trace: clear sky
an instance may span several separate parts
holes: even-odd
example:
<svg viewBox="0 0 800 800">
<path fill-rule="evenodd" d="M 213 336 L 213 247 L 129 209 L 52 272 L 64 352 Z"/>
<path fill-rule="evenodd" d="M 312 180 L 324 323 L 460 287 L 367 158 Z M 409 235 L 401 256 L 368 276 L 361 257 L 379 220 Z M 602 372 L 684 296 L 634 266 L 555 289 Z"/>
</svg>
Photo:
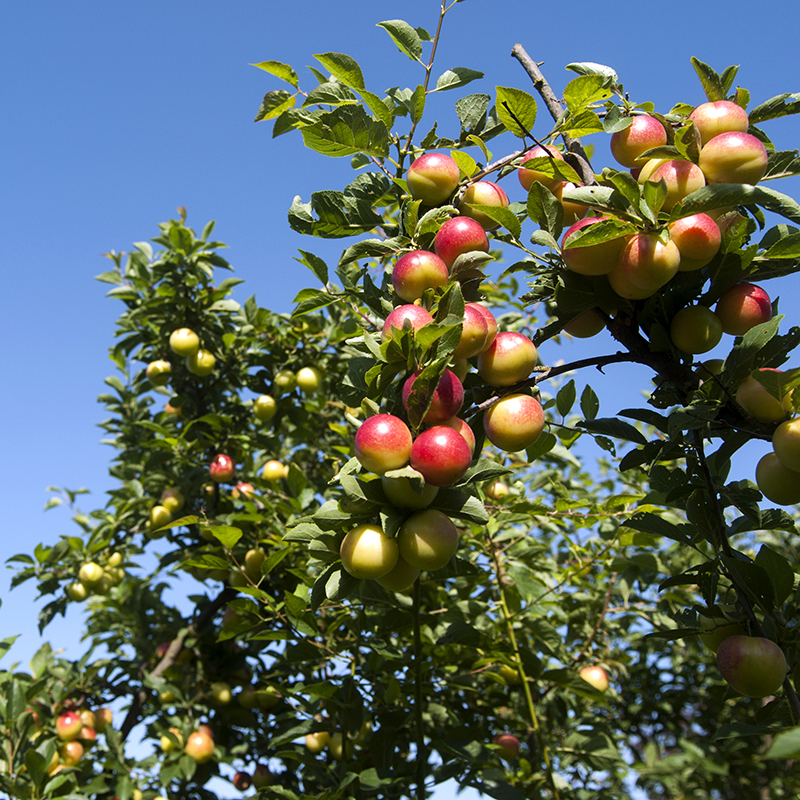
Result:
<svg viewBox="0 0 800 800">
<path fill-rule="evenodd" d="M 0 470 L 4 515 L 0 560 L 75 531 L 64 510 L 43 511 L 47 486 L 88 487 L 93 495 L 81 501 L 85 511 L 103 505 L 111 451 L 99 443 L 103 409 L 94 402 L 112 368 L 107 355 L 120 305 L 104 297 L 106 287 L 92 279 L 108 267 L 102 253 L 157 235 L 156 225 L 186 205 L 189 223 L 199 230 L 208 219 L 217 219 L 216 236 L 230 245 L 227 256 L 246 283 L 236 289 L 241 302 L 251 294 L 276 311 L 290 311 L 295 294 L 315 278 L 293 260 L 299 246 L 333 258 L 343 245 L 306 239 L 289 231 L 285 216 L 295 194 L 307 201 L 312 190 L 343 187 L 353 174 L 347 159 L 333 161 L 304 149 L 298 134 L 271 139 L 271 123 L 252 122 L 264 92 L 284 85 L 248 64 L 273 59 L 293 64 L 308 88 L 305 69 L 316 52 L 339 51 L 357 58 L 372 92 L 420 83 L 423 71 L 398 52 L 377 22 L 398 18 L 431 30 L 437 21 L 438 0 L 304 2 L 180 0 L 50 2 L 5 3 L 0 50 L 3 107 L 0 187 L 2 243 L 3 328 L 1 409 L 4 422 Z M 633 100 L 653 100 L 663 113 L 680 101 L 695 104 L 705 100 L 689 60 L 694 55 L 719 70 L 731 64 L 741 65 L 737 83 L 751 90 L 754 105 L 780 93 L 797 91 L 797 25 L 800 13 L 796 0 L 778 0 L 759 6 L 734 0 L 723 5 L 682 0 L 668 4 L 624 0 L 535 3 L 524 0 L 465 0 L 448 14 L 435 72 L 458 66 L 481 70 L 488 76 L 467 89 L 493 94 L 495 84 L 532 90 L 523 71 L 509 54 L 515 42 L 522 43 L 559 92 L 572 75 L 562 68 L 571 61 L 593 61 L 614 66 Z M 8 572 L 0 582 L 0 637 L 25 633 L 8 658 L 26 660 L 38 645 L 33 591 L 25 586 L 8 595 Z M 76 657 L 81 651 L 79 612 L 50 626 L 47 637 Z M 791 117 L 766 124 L 766 129 L 781 150 L 800 143 L 800 123 Z M 645 374 L 628 372 L 630 398 L 624 404 L 635 404 L 646 384 Z M 575 358 L 607 350 L 611 342 L 601 337 L 574 350 Z M 798 298 L 796 282 L 782 284 L 783 310 L 791 312 Z M 453 110 L 441 111 L 439 132 L 457 134 Z M 596 168 L 607 163 L 607 138 L 598 138 Z M 506 137 L 491 144 L 496 154 L 516 148 L 515 140 Z M 797 179 L 770 186 L 798 196 Z M 547 132 L 546 113 L 540 105 L 538 135 Z M 513 200 L 523 199 L 518 184 L 507 182 Z M 606 414 L 615 402 L 600 395 Z M 451 109 L 457 93 L 442 96 Z"/>
</svg>

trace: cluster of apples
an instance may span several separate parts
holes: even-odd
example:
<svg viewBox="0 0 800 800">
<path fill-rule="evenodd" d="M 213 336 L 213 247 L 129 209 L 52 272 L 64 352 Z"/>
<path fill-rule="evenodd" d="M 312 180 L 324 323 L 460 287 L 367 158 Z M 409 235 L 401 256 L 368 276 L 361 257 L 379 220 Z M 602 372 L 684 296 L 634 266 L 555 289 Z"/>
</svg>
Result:
<svg viewBox="0 0 800 800">
<path fill-rule="evenodd" d="M 109 555 L 102 566 L 94 561 L 85 562 L 80 568 L 78 574 L 78 580 L 71 583 L 67 586 L 66 592 L 69 599 L 78 602 L 84 602 L 91 594 L 106 595 L 112 587 L 118 585 L 125 578 L 125 571 L 121 566 L 124 560 L 121 553 L 115 552 Z"/>
<path fill-rule="evenodd" d="M 372 722 L 364 721 L 355 735 L 351 735 L 346 738 L 341 732 L 315 731 L 306 735 L 304 741 L 309 753 L 318 754 L 327 749 L 331 756 L 337 760 L 349 759 L 353 756 L 355 746 L 363 747 L 372 732 Z"/>
<path fill-rule="evenodd" d="M 95 744 L 97 732 L 103 733 L 113 720 L 113 712 L 107 708 L 102 708 L 95 712 L 87 709 L 79 712 L 73 709 L 64 711 L 56 719 L 56 734 L 61 743 L 52 758 L 47 770 L 48 774 L 53 775 L 66 767 L 73 767 L 80 763 L 87 751 Z M 37 713 L 32 711 L 35 726 L 41 729 L 41 723 Z"/>
<path fill-rule="evenodd" d="M 183 735 L 180 729 L 176 727 L 170 727 L 167 732 L 160 737 L 160 745 L 163 752 L 169 754 L 182 749 L 188 755 L 194 759 L 196 763 L 201 764 L 209 761 L 213 757 L 215 744 L 211 728 L 206 725 L 200 725 L 197 729 L 192 731 L 187 735 L 185 743 Z"/>
<path fill-rule="evenodd" d="M 202 377 L 209 375 L 215 367 L 215 357 L 211 352 L 200 347 L 200 339 L 196 332 L 189 328 L 179 328 L 171 332 L 169 339 L 169 346 L 173 353 L 184 358 L 184 362 L 188 371 L 195 375 Z M 169 381 L 172 374 L 172 365 L 168 360 L 159 359 L 149 363 L 145 370 L 147 378 L 154 386 L 165 386 Z"/>
</svg>

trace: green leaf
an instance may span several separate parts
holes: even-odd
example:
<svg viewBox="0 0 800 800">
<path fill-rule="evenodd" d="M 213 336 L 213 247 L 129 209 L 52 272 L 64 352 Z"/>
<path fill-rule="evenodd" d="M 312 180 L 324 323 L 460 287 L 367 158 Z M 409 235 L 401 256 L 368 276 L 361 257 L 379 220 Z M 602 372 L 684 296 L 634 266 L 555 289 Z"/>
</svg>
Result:
<svg viewBox="0 0 800 800">
<path fill-rule="evenodd" d="M 483 73 L 466 68 L 458 67 L 451 70 L 445 71 L 437 80 L 435 89 L 430 91 L 442 91 L 450 89 L 459 88 L 468 84 L 473 81 L 484 77 Z"/>
<path fill-rule="evenodd" d="M 691 62 L 698 76 L 709 101 L 717 101 L 726 99 L 725 94 L 720 76 L 708 65 L 693 56 Z"/>
<path fill-rule="evenodd" d="M 647 443 L 647 440 L 640 431 L 631 424 L 617 418 L 607 418 L 603 419 L 585 420 L 577 423 L 579 427 L 592 433 L 605 435 L 642 445 Z"/>
<path fill-rule="evenodd" d="M 462 132 L 462 137 L 467 137 L 471 134 L 477 134 L 483 131 L 486 124 L 488 108 L 491 97 L 487 94 L 471 94 L 459 99 L 455 103 L 455 109 L 461 124 Z"/>
<path fill-rule="evenodd" d="M 250 65 L 256 67 L 269 73 L 290 84 L 295 88 L 298 88 L 298 78 L 294 70 L 291 66 L 278 61 L 271 60 L 255 63 Z"/>
<path fill-rule="evenodd" d="M 365 90 L 361 90 L 361 96 L 374 117 L 375 117 L 389 129 L 393 123 L 393 112 L 381 98 L 374 94 Z"/>
<path fill-rule="evenodd" d="M 755 204 L 800 224 L 800 205 L 791 197 L 763 187 L 740 184 L 715 184 L 695 191 L 674 206 L 670 215 L 670 222 L 683 217 L 719 208 L 742 204 Z"/>
<path fill-rule="evenodd" d="M 610 81 L 608 76 L 600 74 L 580 75 L 568 83 L 564 90 L 564 100 L 570 112 L 575 114 L 590 105 L 605 100 L 611 96 L 611 92 L 608 88 Z"/>
<path fill-rule="evenodd" d="M 594 133 L 603 132 L 603 125 L 598 115 L 594 112 L 589 110 L 585 110 L 569 117 L 562 128 L 559 133 L 577 138 L 581 138 L 590 135 Z"/>
<path fill-rule="evenodd" d="M 753 125 L 772 119 L 778 118 L 784 116 L 800 113 L 800 93 L 784 93 L 768 100 L 754 108 L 749 113 L 749 123 Z"/>
<path fill-rule="evenodd" d="M 495 206 L 489 206 L 481 204 L 471 204 L 471 208 L 487 216 L 509 231 L 515 239 L 519 240 L 522 234 L 521 223 L 515 214 L 506 208 Z"/>
<path fill-rule="evenodd" d="M 530 219 L 539 225 L 541 229 L 556 239 L 561 235 L 564 217 L 563 205 L 545 186 L 538 181 L 534 181 L 528 194 L 527 203 L 527 213 Z"/>
<path fill-rule="evenodd" d="M 785 557 L 763 544 L 755 560 L 756 564 L 763 569 L 769 577 L 773 590 L 776 604 L 779 605 L 785 602 L 791 594 L 794 584 L 794 572 L 790 564 Z"/>
<path fill-rule="evenodd" d="M 408 56 L 411 60 L 419 60 L 422 54 L 422 44 L 420 36 L 418 32 L 406 22 L 401 20 L 391 20 L 377 23 L 377 27 L 382 27 L 390 36 L 400 51 Z"/>
<path fill-rule="evenodd" d="M 272 90 L 265 94 L 260 107 L 254 119 L 255 122 L 276 118 L 295 105 L 296 97 L 285 90 Z"/>
<path fill-rule="evenodd" d="M 636 228 L 632 223 L 617 219 L 609 218 L 587 225 L 571 234 L 564 242 L 564 248 L 584 247 L 616 239 L 636 232 Z"/>
<path fill-rule="evenodd" d="M 591 386 L 587 385 L 586 386 L 581 396 L 580 404 L 582 413 L 587 420 L 594 420 L 599 409 L 599 400 Z"/>
<path fill-rule="evenodd" d="M 505 127 L 518 138 L 525 138 L 531 135 L 537 116 L 537 106 L 535 98 L 525 91 L 510 87 L 496 86 L 496 108 L 498 117 Z"/>
<path fill-rule="evenodd" d="M 348 55 L 340 53 L 328 52 L 329 53 L 318 54 L 314 56 L 336 79 L 356 90 L 363 90 L 365 87 L 363 76 L 361 69 L 356 61 Z"/>
<path fill-rule="evenodd" d="M 350 156 L 359 153 L 382 158 L 389 154 L 389 134 L 385 124 L 370 117 L 361 105 L 346 105 L 321 114 L 313 125 L 302 128 L 301 132 L 306 146 L 315 151 L 332 157 Z"/>
<path fill-rule="evenodd" d="M 759 603 L 766 612 L 771 612 L 774 606 L 775 596 L 772 583 L 766 570 L 755 563 L 732 556 L 719 555 L 720 559 L 727 569 L 734 581 L 754 600 Z"/>
<path fill-rule="evenodd" d="M 357 102 L 356 96 L 350 88 L 338 82 L 332 81 L 320 84 L 308 93 L 303 103 L 303 107 L 314 105 L 328 105 L 337 106 L 345 104 L 351 104 Z"/>
<path fill-rule="evenodd" d="M 224 546 L 231 550 L 241 538 L 243 534 L 241 529 L 230 526 L 208 526 L 206 529 Z"/>
<path fill-rule="evenodd" d="M 797 759 L 800 748 L 800 726 L 784 731 L 777 734 L 771 744 L 764 757 L 768 759 Z"/>
<path fill-rule="evenodd" d="M 576 390 L 574 378 L 559 389 L 556 398 L 556 406 L 558 411 L 562 418 L 567 416 L 571 410 L 576 398 Z"/>
<path fill-rule="evenodd" d="M 323 285 L 327 285 L 328 281 L 328 268 L 325 262 L 319 257 L 312 253 L 302 250 L 298 250 L 302 254 L 302 258 L 295 259 L 310 269 Z"/>
<path fill-rule="evenodd" d="M 614 69 L 610 67 L 592 62 L 574 62 L 566 65 L 565 69 L 575 72 L 581 75 L 599 75 L 603 76 L 609 81 L 614 84 L 619 82 L 618 75 Z"/>
</svg>

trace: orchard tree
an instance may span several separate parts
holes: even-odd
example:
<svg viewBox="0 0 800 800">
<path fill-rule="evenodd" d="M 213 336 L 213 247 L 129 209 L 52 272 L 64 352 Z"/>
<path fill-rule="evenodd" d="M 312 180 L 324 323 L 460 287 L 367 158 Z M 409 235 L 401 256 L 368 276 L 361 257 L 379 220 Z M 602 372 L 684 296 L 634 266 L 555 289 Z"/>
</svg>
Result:
<svg viewBox="0 0 800 800">
<path fill-rule="evenodd" d="M 398 20 L 379 23 L 410 66 L 412 86 L 373 93 L 352 56 L 319 53 L 307 87 L 288 64 L 268 60 L 256 66 L 291 87 L 267 92 L 256 120 L 274 120 L 273 136 L 298 133 L 318 155 L 350 158 L 355 176 L 345 188 L 296 199 L 288 213 L 291 228 L 312 237 L 349 240 L 335 264 L 306 249 L 298 259 L 322 285 L 302 291 L 290 316 L 232 299 L 237 284 L 208 224 L 198 237 L 181 214 L 99 276 L 123 307 L 110 356 L 118 371 L 101 397 L 117 485 L 104 508 L 81 513 L 77 493 L 65 490 L 50 502 L 70 506 L 79 532 L 11 559 L 16 583 L 35 579 L 44 598 L 42 629 L 74 603 L 84 603 L 88 654 L 72 663 L 45 645 L 29 663 L 2 671 L 0 783 L 12 798 L 156 798 L 257 793 L 268 798 L 425 798 L 449 778 L 500 800 L 618 798 L 686 798 L 797 797 L 800 747 L 796 573 L 800 565 L 793 506 L 800 501 L 799 370 L 787 367 L 800 333 L 785 324 L 765 285 L 800 266 L 800 230 L 800 205 L 764 184 L 800 172 L 797 152 L 777 150 L 760 125 L 798 110 L 797 94 L 752 101 L 731 66 L 722 72 L 692 61 L 708 101 L 665 109 L 629 97 L 612 67 L 577 62 L 560 99 L 521 45 L 514 46 L 523 88 L 497 86 L 493 96 L 460 91 L 483 73 L 434 65 L 448 5 L 443 2 L 434 35 Z M 644 404 L 614 409 L 585 381 L 591 367 L 612 373 L 627 361 L 649 368 L 654 382 Z M 458 129 L 440 133 L 426 106 L 445 90 L 455 92 Z M 607 329 L 615 352 L 575 360 L 571 343 Z M 753 438 L 772 442 L 774 450 L 744 474 L 735 456 Z M 582 140 L 608 134 L 615 166 L 594 165 Z M 725 336 L 726 358 L 701 361 Z"/>
</svg>

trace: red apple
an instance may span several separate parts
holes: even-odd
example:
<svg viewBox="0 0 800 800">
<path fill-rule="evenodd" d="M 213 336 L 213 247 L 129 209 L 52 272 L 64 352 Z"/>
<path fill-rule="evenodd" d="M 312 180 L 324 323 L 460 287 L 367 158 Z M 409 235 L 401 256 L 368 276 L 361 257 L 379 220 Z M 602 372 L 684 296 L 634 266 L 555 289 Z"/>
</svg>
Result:
<svg viewBox="0 0 800 800">
<path fill-rule="evenodd" d="M 233 784 L 236 789 L 243 792 L 248 790 L 252 784 L 252 777 L 248 772 L 239 771 L 234 774 L 232 781 Z"/>
<path fill-rule="evenodd" d="M 380 474 L 403 467 L 408 461 L 412 447 L 412 437 L 407 425 L 400 418 L 387 414 L 380 414 L 369 418 L 363 422 L 356 433 L 354 446 L 355 456 L 366 470 Z"/>
<path fill-rule="evenodd" d="M 59 716 L 56 721 L 56 730 L 58 738 L 68 742 L 78 738 L 81 730 L 84 726 L 79 714 L 74 711 L 67 711 Z"/>
<path fill-rule="evenodd" d="M 488 319 L 474 304 L 466 304 L 464 314 L 461 337 L 458 344 L 452 354 L 453 359 L 468 359 L 481 353 L 486 349 L 489 336 Z"/>
<path fill-rule="evenodd" d="M 766 173 L 768 157 L 766 149 L 762 142 L 754 136 L 745 132 L 731 131 L 714 137 L 701 148 L 699 159 L 699 166 L 709 183 L 730 183 L 757 184 Z"/>
<path fill-rule="evenodd" d="M 772 316 L 772 304 L 769 296 L 763 288 L 751 283 L 742 283 L 733 286 L 721 295 L 716 308 L 716 313 L 722 323 L 723 331 L 728 334 L 735 335 L 742 335 L 757 325 L 769 321 Z"/>
<path fill-rule="evenodd" d="M 626 237 L 622 236 L 598 244 L 583 246 L 569 246 L 568 242 L 571 236 L 585 227 L 609 218 L 607 217 L 586 217 L 577 221 L 567 229 L 561 241 L 562 255 L 567 268 L 580 274 L 593 276 L 606 274 L 618 265 L 621 252 L 626 242 Z"/>
<path fill-rule="evenodd" d="M 452 371 L 446 369 L 433 392 L 432 402 L 422 421 L 426 423 L 439 423 L 454 417 L 461 409 L 464 399 L 464 390 L 461 382 Z M 408 401 L 420 372 L 416 372 L 405 381 L 402 392 L 402 403 L 408 412 L 409 407 Z"/>
<path fill-rule="evenodd" d="M 683 272 L 696 270 L 701 268 L 710 262 L 720 249 L 721 241 L 721 234 L 717 223 L 707 214 L 701 213 L 682 218 L 669 225 L 670 236 L 680 252 L 681 263 L 678 269 Z"/>
<path fill-rule="evenodd" d="M 580 677 L 600 692 L 604 692 L 608 689 L 609 683 L 608 675 L 604 669 L 597 665 L 583 667 L 579 673 Z"/>
<path fill-rule="evenodd" d="M 395 308 L 386 318 L 382 331 L 382 339 L 385 340 L 390 337 L 393 328 L 403 329 L 406 319 L 410 324 L 412 329 L 415 331 L 432 322 L 433 319 L 429 312 L 420 306 L 412 304 L 407 304 Z"/>
<path fill-rule="evenodd" d="M 786 393 L 781 400 L 774 397 L 751 375 L 746 378 L 739 386 L 735 395 L 735 400 L 747 414 L 762 422 L 775 422 L 785 419 L 793 408 L 791 392 Z M 781 370 L 769 368 L 760 368 L 760 372 L 770 371 L 780 373 Z"/>
<path fill-rule="evenodd" d="M 717 665 L 725 681 L 734 689 L 741 694 L 749 697 L 762 698 L 775 694 L 781 686 L 786 676 L 787 664 L 783 651 L 776 643 L 766 638 L 739 635 L 730 637 L 721 643 L 717 651 Z"/>
<path fill-rule="evenodd" d="M 395 539 L 386 535 L 380 526 L 372 524 L 363 524 L 354 528 L 345 535 L 340 547 L 340 555 L 344 569 L 352 576 L 361 579 L 374 579 L 382 577 L 392 570 L 396 563 L 398 555 L 398 545 Z"/>
<path fill-rule="evenodd" d="M 235 473 L 235 466 L 233 461 L 228 455 L 222 454 L 218 454 L 213 459 L 209 468 L 209 473 L 212 480 L 217 483 L 222 483 L 230 481 L 233 477 Z"/>
<path fill-rule="evenodd" d="M 442 259 L 433 252 L 422 250 L 417 250 L 406 253 L 395 264 L 392 271 L 392 282 L 395 293 L 402 299 L 410 303 L 422 297 L 426 289 L 433 289 L 445 286 L 448 282 L 449 272 L 447 267 Z"/>
<path fill-rule="evenodd" d="M 458 165 L 450 156 L 439 153 L 426 153 L 416 159 L 410 166 L 406 175 L 407 184 L 412 197 L 422 201 L 425 205 L 432 206 L 441 205 L 452 195 L 458 185 L 460 178 L 460 173 Z"/>
<path fill-rule="evenodd" d="M 78 737 L 81 741 L 85 749 L 87 750 L 95 744 L 97 738 L 95 730 L 91 727 L 83 725 Z"/>
<path fill-rule="evenodd" d="M 454 417 L 452 418 L 441 422 L 440 424 L 454 429 L 464 438 L 470 448 L 471 453 L 474 453 L 476 442 L 475 436 L 469 424 L 464 420 L 458 417 Z"/>
<path fill-rule="evenodd" d="M 458 216 L 447 220 L 441 227 L 434 238 L 434 248 L 436 253 L 450 269 L 459 255 L 475 251 L 489 252 L 489 244 L 484 229 L 479 223 L 467 216 Z"/>
<path fill-rule="evenodd" d="M 621 254 L 617 270 L 622 273 L 629 282 L 640 289 L 654 292 L 668 282 L 677 273 L 680 263 L 680 252 L 676 244 L 671 240 L 663 241 L 656 232 L 635 234 L 629 238 Z"/>
<path fill-rule="evenodd" d="M 612 155 L 618 163 L 627 168 L 643 167 L 646 160 L 639 157 L 649 149 L 665 145 L 667 141 L 666 131 L 661 123 L 654 117 L 647 115 L 639 115 L 632 118 L 631 123 L 627 128 L 613 133 L 610 143 L 610 147 Z"/>
<path fill-rule="evenodd" d="M 199 337 L 195 332 L 188 328 L 181 328 L 173 331 L 170 336 L 169 341 L 169 345 L 172 351 L 181 356 L 187 357 L 192 355 L 199 349 L 200 343 Z"/>
<path fill-rule="evenodd" d="M 746 630 L 740 623 L 733 621 L 734 617 L 729 615 L 729 611 L 735 613 L 735 606 L 718 606 L 723 614 L 709 617 L 703 615 L 699 617 L 700 628 L 704 631 L 698 638 L 706 647 L 716 653 L 723 641 L 731 636 L 746 634 Z"/>
<path fill-rule="evenodd" d="M 84 755 L 84 747 L 79 741 L 67 741 L 58 748 L 60 764 L 66 767 L 72 767 L 77 765 L 82 759 Z"/>
<path fill-rule="evenodd" d="M 553 192 L 564 181 L 536 170 L 519 167 L 517 172 L 521 186 L 527 191 L 530 191 L 532 185 L 536 182 L 540 183 Z M 528 161 L 537 158 L 549 158 L 557 160 L 564 161 L 563 155 L 553 146 L 544 147 L 536 146 L 523 155 L 521 162 L 523 164 Z"/>
<path fill-rule="evenodd" d="M 486 320 L 488 332 L 483 352 L 492 344 L 498 332 L 497 323 L 493 313 L 485 306 L 477 302 L 474 302 L 465 304 L 465 308 L 468 307 L 473 308 L 482 314 Z"/>
<path fill-rule="evenodd" d="M 526 449 L 536 441 L 544 428 L 544 413 L 538 400 L 527 394 L 511 394 L 502 398 L 487 410 L 483 422 L 485 433 L 490 442 L 500 449 L 509 452 L 515 452 Z"/>
<path fill-rule="evenodd" d="M 463 436 L 451 427 L 439 425 L 422 432 L 414 441 L 410 453 L 410 463 L 413 468 L 422 474 L 427 484 L 439 487 L 452 485 L 462 477 L 467 470 L 472 460 L 472 453 L 469 446 Z"/>
<path fill-rule="evenodd" d="M 459 536 L 458 531 L 450 518 L 442 512 L 435 509 L 427 509 L 413 514 L 406 519 L 398 532 L 397 539 L 400 557 L 411 567 L 421 570 L 433 571 L 443 568 L 455 554 L 458 548 Z"/>
<path fill-rule="evenodd" d="M 767 499 L 775 504 L 785 506 L 800 503 L 800 473 L 783 465 L 775 453 L 771 452 L 763 456 L 759 461 L 756 467 L 755 477 L 758 488 Z"/>
<path fill-rule="evenodd" d="M 198 763 L 204 763 L 208 761 L 212 758 L 214 750 L 214 740 L 209 734 L 207 730 L 198 730 L 193 732 L 188 736 L 184 750 L 190 756 Z"/>
<path fill-rule="evenodd" d="M 706 185 L 706 176 L 699 166 L 689 161 L 678 159 L 673 160 L 665 159 L 652 159 L 646 163 L 638 177 L 638 183 L 643 184 L 648 180 L 657 183 L 661 180 L 665 181 L 667 192 L 666 198 L 663 204 L 663 209 L 669 211 L 683 198 Z"/>
<path fill-rule="evenodd" d="M 509 199 L 506 193 L 498 184 L 487 181 L 479 181 L 468 186 L 462 196 L 459 206 L 460 213 L 477 221 L 486 231 L 497 229 L 500 225 L 484 213 L 473 207 L 477 205 L 482 205 L 495 207 L 508 208 L 509 204 Z"/>
<path fill-rule="evenodd" d="M 238 499 L 242 497 L 250 499 L 255 495 L 255 487 L 250 483 L 244 482 L 240 482 L 232 489 L 231 494 L 234 499 Z"/>
<path fill-rule="evenodd" d="M 683 352 L 691 354 L 701 354 L 707 352 L 715 347 L 721 339 L 723 331 L 721 322 L 715 313 L 704 305 L 689 306 L 679 310 L 674 316 L 670 328 L 670 335 L 673 345 Z"/>
<path fill-rule="evenodd" d="M 723 100 L 719 101 L 708 102 L 698 105 L 688 117 L 696 126 L 700 134 L 703 145 L 716 136 L 730 131 L 747 132 L 749 125 L 749 118 L 745 109 L 730 101 Z"/>
<path fill-rule="evenodd" d="M 495 338 L 491 346 L 478 357 L 478 370 L 482 379 L 491 386 L 498 388 L 511 386 L 528 378 L 536 366 L 538 359 L 537 350 L 531 339 L 518 332 L 499 332 Z"/>
<path fill-rule="evenodd" d="M 406 508 L 420 510 L 428 507 L 435 498 L 439 491 L 438 487 L 424 484 L 420 493 L 417 491 L 411 481 L 405 477 L 390 477 L 383 475 L 381 481 L 382 487 L 388 501 L 396 508 Z"/>
<path fill-rule="evenodd" d="M 520 744 L 516 736 L 507 733 L 495 736 L 492 742 L 500 748 L 496 752 L 500 758 L 508 762 L 515 760 L 519 756 Z"/>
</svg>

